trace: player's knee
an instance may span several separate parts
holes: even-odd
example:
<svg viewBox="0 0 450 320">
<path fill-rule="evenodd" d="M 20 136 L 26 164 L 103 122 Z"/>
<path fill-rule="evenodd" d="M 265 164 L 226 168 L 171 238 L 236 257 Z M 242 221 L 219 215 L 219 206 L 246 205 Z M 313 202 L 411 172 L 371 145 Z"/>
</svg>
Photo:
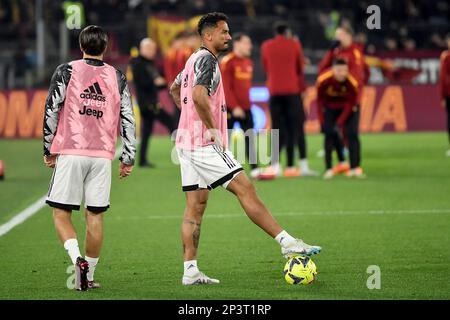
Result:
<svg viewBox="0 0 450 320">
<path fill-rule="evenodd" d="M 103 220 L 101 219 L 96 218 L 92 219 L 91 217 L 87 219 L 86 228 L 88 232 L 95 232 L 99 230 L 102 230 L 103 226 Z"/>
<path fill-rule="evenodd" d="M 67 211 L 62 209 L 54 208 L 53 211 L 53 216 L 54 220 L 70 220 L 71 218 L 71 211 Z"/>
<path fill-rule="evenodd" d="M 237 197 L 241 198 L 244 197 L 252 197 L 256 195 L 256 189 L 254 185 L 249 181 L 247 180 L 237 189 L 235 193 Z"/>
<path fill-rule="evenodd" d="M 196 214 L 202 216 L 205 210 L 207 205 L 207 201 L 206 200 L 204 201 L 198 202 L 195 208 Z"/>
<path fill-rule="evenodd" d="M 186 215 L 191 217 L 200 218 L 202 217 L 205 211 L 207 205 L 207 201 L 205 200 L 203 201 L 201 201 L 193 203 L 188 205 Z"/>
</svg>

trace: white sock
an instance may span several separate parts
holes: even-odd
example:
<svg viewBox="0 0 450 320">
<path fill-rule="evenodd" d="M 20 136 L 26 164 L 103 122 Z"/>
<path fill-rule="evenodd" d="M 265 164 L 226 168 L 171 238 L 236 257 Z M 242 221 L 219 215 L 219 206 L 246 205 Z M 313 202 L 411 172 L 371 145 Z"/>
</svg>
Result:
<svg viewBox="0 0 450 320">
<path fill-rule="evenodd" d="M 290 247 L 290 246 L 295 244 L 296 243 L 296 239 L 290 235 L 284 230 L 283 230 L 274 238 L 281 246 L 285 248 Z"/>
<path fill-rule="evenodd" d="M 96 266 L 98 262 L 99 258 L 93 258 L 86 256 L 85 255 L 85 259 L 89 264 L 89 269 L 87 275 L 88 282 L 89 281 L 93 281 L 94 279 L 94 274 Z"/>
<path fill-rule="evenodd" d="M 64 247 L 68 253 L 74 265 L 75 265 L 78 257 L 81 257 L 77 239 L 69 239 L 64 242 Z"/>
<path fill-rule="evenodd" d="M 300 159 L 300 170 L 303 171 L 309 171 L 308 160 L 306 159 Z"/>
<path fill-rule="evenodd" d="M 185 261 L 184 264 L 184 275 L 189 276 L 193 275 L 199 272 L 199 270 L 197 264 L 197 260 L 192 260 L 188 261 Z"/>
</svg>

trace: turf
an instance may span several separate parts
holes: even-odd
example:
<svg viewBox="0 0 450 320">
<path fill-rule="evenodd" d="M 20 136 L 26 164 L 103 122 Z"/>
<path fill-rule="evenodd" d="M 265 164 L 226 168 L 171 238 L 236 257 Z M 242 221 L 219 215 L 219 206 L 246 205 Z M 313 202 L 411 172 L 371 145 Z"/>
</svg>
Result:
<svg viewBox="0 0 450 320">
<path fill-rule="evenodd" d="M 311 286 L 289 286 L 282 278 L 284 260 L 276 243 L 249 221 L 232 195 L 221 189 L 212 192 L 202 228 L 199 263 L 204 272 L 221 280 L 220 286 L 181 287 L 182 263 L 180 225 L 185 199 L 180 187 L 179 168 L 170 162 L 171 141 L 163 137 L 152 140 L 151 157 L 157 168 L 144 170 L 137 168 L 129 179 L 118 180 L 115 161 L 111 199 L 112 205 L 105 218 L 105 243 L 96 277 L 104 287 L 99 290 L 80 293 L 67 289 L 69 259 L 56 237 L 49 208 L 45 208 L 28 220 L 0 238 L 0 299 L 450 299 L 450 159 L 445 157 L 446 137 L 444 133 L 422 133 L 418 134 L 384 134 L 363 136 L 363 164 L 369 179 L 359 181 L 338 177 L 330 182 L 317 178 L 283 178 L 273 181 L 255 182 L 260 196 L 288 232 L 323 247 L 323 253 L 313 258 L 319 270 L 318 281 Z M 0 144 L 1 157 L 6 163 L 6 180 L 0 183 L 0 224 L 4 222 L 46 193 L 51 171 L 42 166 L 40 141 L 2 140 Z M 323 169 L 323 160 L 315 156 L 322 143 L 322 136 L 309 136 L 308 141 L 312 168 Z M 369 290 L 366 285 L 369 275 L 366 271 L 372 264 L 381 268 L 381 289 Z M 74 219 L 82 240 L 84 229 L 84 217 L 75 212 Z"/>
</svg>

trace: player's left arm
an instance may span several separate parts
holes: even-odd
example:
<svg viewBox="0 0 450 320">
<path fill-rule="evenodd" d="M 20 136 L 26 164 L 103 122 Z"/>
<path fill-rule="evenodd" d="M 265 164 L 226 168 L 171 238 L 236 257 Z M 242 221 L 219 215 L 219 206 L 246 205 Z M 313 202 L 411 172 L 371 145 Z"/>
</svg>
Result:
<svg viewBox="0 0 450 320">
<path fill-rule="evenodd" d="M 66 89 L 69 82 L 72 71 L 72 68 L 70 64 L 63 64 L 57 67 L 51 79 L 47 98 L 45 104 L 45 110 L 43 124 L 43 144 L 44 162 L 47 167 L 54 168 L 56 161 L 56 155 L 51 155 L 50 151 L 52 143 L 57 131 L 59 115 L 65 100 Z"/>
<path fill-rule="evenodd" d="M 212 115 L 209 98 L 217 88 L 218 84 L 214 82 L 214 76 L 216 72 L 220 72 L 217 60 L 211 55 L 204 55 L 195 62 L 194 69 L 194 76 L 192 98 L 197 112 L 204 125 L 209 129 L 212 136 L 211 138 L 220 140 L 221 137 L 217 136 L 218 132 L 216 124 Z"/>
<path fill-rule="evenodd" d="M 192 95 L 195 108 L 202 122 L 208 130 L 210 140 L 223 149 L 224 149 L 221 136 L 218 130 L 212 114 L 209 98 L 217 88 L 218 84 L 215 81 L 215 76 L 216 72 L 220 72 L 217 60 L 211 55 L 204 55 L 195 62 L 194 69 L 194 77 Z"/>
<path fill-rule="evenodd" d="M 134 164 L 136 149 L 136 125 L 131 96 L 125 75 L 121 72 L 117 70 L 119 83 L 120 99 L 120 134 L 122 138 L 123 148 L 122 153 L 119 159 L 120 161 L 119 174 L 120 178 L 128 176 L 131 172 Z"/>
<path fill-rule="evenodd" d="M 447 64 L 450 63 L 450 59 L 448 59 L 448 57 L 449 51 L 446 51 L 441 54 L 440 61 L 440 71 L 438 84 L 441 103 L 444 108 L 445 106 L 445 86 L 448 81 L 447 79 L 448 75 L 446 71 L 447 69 Z"/>
<path fill-rule="evenodd" d="M 298 73 L 301 75 L 304 71 L 305 63 L 305 59 L 303 49 L 300 41 L 296 41 L 296 45 L 298 53 L 297 54 L 298 59 L 297 63 L 298 65 Z"/>
</svg>

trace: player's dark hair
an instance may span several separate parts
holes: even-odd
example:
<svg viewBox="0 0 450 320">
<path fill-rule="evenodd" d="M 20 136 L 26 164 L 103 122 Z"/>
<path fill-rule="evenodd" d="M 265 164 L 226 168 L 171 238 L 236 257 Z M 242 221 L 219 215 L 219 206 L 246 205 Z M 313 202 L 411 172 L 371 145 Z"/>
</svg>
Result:
<svg viewBox="0 0 450 320">
<path fill-rule="evenodd" d="M 274 23 L 273 28 L 274 31 L 276 35 L 284 35 L 290 28 L 287 22 L 283 21 L 278 21 Z"/>
<path fill-rule="evenodd" d="M 198 28 L 197 30 L 199 35 L 202 35 L 204 30 L 207 28 L 216 28 L 219 21 L 223 21 L 227 22 L 228 18 L 224 13 L 217 12 L 213 12 L 211 13 L 205 14 L 205 15 L 201 17 L 200 21 L 198 23 Z"/>
<path fill-rule="evenodd" d="M 450 39 L 450 31 L 448 34 L 447 32 L 446 39 L 448 42 Z"/>
<path fill-rule="evenodd" d="M 107 46 L 108 38 L 107 34 L 100 26 L 91 25 L 84 28 L 81 32 L 79 36 L 79 43 L 82 50 L 87 54 L 94 56 L 98 56 L 102 54 L 105 50 Z"/>
<path fill-rule="evenodd" d="M 243 32 L 237 32 L 232 35 L 232 38 L 233 42 L 239 41 L 243 38 L 245 37 L 249 37 L 249 35 Z"/>
<path fill-rule="evenodd" d="M 333 66 L 338 65 L 348 65 L 347 61 L 345 59 L 341 58 L 337 58 L 335 59 L 334 59 L 332 64 Z"/>
</svg>

